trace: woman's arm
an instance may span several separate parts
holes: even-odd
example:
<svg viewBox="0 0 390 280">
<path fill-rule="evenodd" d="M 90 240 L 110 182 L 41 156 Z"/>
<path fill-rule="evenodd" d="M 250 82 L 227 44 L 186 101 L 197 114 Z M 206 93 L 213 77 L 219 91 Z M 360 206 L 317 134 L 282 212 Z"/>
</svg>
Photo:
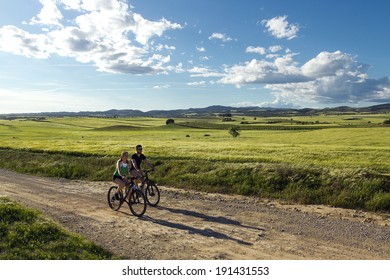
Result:
<svg viewBox="0 0 390 280">
<path fill-rule="evenodd" d="M 120 165 L 121 160 L 118 160 L 117 163 L 117 167 L 116 167 L 118 171 L 118 173 L 122 178 L 125 177 L 121 174 Z"/>
</svg>

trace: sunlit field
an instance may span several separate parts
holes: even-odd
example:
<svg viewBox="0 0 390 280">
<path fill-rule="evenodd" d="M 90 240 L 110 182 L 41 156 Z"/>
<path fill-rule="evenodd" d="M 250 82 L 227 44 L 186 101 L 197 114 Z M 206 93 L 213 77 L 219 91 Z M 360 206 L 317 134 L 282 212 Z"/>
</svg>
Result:
<svg viewBox="0 0 390 280">
<path fill-rule="evenodd" d="M 267 118 L 239 117 L 235 122 L 221 122 L 221 118 L 197 119 L 175 119 L 175 125 L 165 125 L 166 119 L 146 118 L 105 119 L 99 118 L 53 118 L 42 121 L 37 121 L 22 119 L 10 120 L 0 120 L 0 146 L 21 149 L 30 149 L 54 151 L 67 151 L 106 155 L 119 155 L 122 150 L 133 151 L 135 144 L 142 144 L 149 157 L 185 159 L 192 158 L 236 163 L 266 162 L 281 163 L 349 168 L 373 168 L 382 172 L 390 171 L 390 128 L 381 125 L 390 115 L 373 115 L 371 116 L 359 116 L 359 119 L 351 120 L 354 116 L 327 116 L 294 118 L 294 121 L 313 122 L 314 124 L 299 125 L 295 123 L 289 123 L 291 119 Z M 240 136 L 235 139 L 228 134 L 228 128 L 234 125 L 241 128 Z M 240 124 L 245 121 L 249 124 Z"/>
<path fill-rule="evenodd" d="M 234 193 L 264 197 L 309 204 L 321 204 L 378 211 L 390 211 L 390 127 L 383 122 L 390 119 L 390 114 L 374 115 L 341 115 L 285 118 L 236 117 L 224 122 L 221 117 L 197 118 L 191 117 L 174 119 L 175 123 L 166 125 L 167 118 L 83 118 L 69 117 L 57 118 L 0 120 L 0 167 L 45 176 L 92 180 L 110 180 L 117 159 L 123 149 L 132 153 L 136 144 L 142 144 L 149 159 L 159 166 L 152 176 L 161 184 L 183 188 L 190 188 L 211 192 Z M 232 137 L 228 132 L 231 127 L 239 129 L 240 136 Z"/>
</svg>

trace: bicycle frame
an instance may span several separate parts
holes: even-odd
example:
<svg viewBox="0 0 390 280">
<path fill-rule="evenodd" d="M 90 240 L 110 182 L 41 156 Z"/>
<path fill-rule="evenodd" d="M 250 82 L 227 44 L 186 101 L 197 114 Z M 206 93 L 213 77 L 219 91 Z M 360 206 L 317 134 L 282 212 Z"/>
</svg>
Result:
<svg viewBox="0 0 390 280">
<path fill-rule="evenodd" d="M 133 191 L 133 187 L 135 187 L 136 186 L 134 182 L 134 179 L 136 179 L 132 177 L 131 179 L 130 177 L 130 182 L 125 187 L 125 194 L 123 198 L 123 200 L 127 202 L 128 203 L 130 199 L 130 196 Z"/>
<path fill-rule="evenodd" d="M 123 202 L 125 202 L 128 204 L 131 211 L 135 216 L 141 216 L 145 213 L 146 209 L 146 202 L 145 197 L 143 193 L 134 183 L 133 179 L 131 178 L 130 182 L 125 188 L 125 195 L 123 198 Z M 134 207 L 136 205 L 141 205 L 143 204 L 144 206 L 142 212 L 137 211 L 141 209 L 135 210 Z"/>
<path fill-rule="evenodd" d="M 146 170 L 142 172 L 146 175 L 143 176 L 144 179 L 141 184 L 141 187 L 144 187 L 145 185 L 149 180 L 148 173 L 154 170 L 153 169 L 147 170 Z"/>
<path fill-rule="evenodd" d="M 158 188 L 156 183 L 153 180 L 149 179 L 149 177 L 148 173 L 152 171 L 154 171 L 154 169 L 149 169 L 151 170 L 145 170 L 143 171 L 144 175 L 142 178 L 142 182 L 140 186 L 141 190 L 144 194 L 147 202 L 150 206 L 155 207 L 157 206 L 160 200 L 160 192 Z"/>
</svg>

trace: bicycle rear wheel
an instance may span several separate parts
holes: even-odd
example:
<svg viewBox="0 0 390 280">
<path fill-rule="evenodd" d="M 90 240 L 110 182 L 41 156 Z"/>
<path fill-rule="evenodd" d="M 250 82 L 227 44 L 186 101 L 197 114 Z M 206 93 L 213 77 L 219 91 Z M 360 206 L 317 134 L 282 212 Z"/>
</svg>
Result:
<svg viewBox="0 0 390 280">
<path fill-rule="evenodd" d="M 154 207 L 157 206 L 160 200 L 160 192 L 156 184 L 154 183 L 148 183 L 148 184 L 145 190 L 145 196 L 147 201 L 149 205 Z"/>
<path fill-rule="evenodd" d="M 139 190 L 134 190 L 130 193 L 129 202 L 129 207 L 132 214 L 138 217 L 142 216 L 145 213 L 147 205 L 146 202 L 147 204 L 144 194 Z"/>
<path fill-rule="evenodd" d="M 115 197 L 114 196 L 118 188 L 118 186 L 111 186 L 107 194 L 107 198 L 109 207 L 113 210 L 115 211 L 119 210 L 119 209 L 123 203 L 123 196 L 121 192 L 119 195 L 120 199 L 115 199 Z"/>
</svg>

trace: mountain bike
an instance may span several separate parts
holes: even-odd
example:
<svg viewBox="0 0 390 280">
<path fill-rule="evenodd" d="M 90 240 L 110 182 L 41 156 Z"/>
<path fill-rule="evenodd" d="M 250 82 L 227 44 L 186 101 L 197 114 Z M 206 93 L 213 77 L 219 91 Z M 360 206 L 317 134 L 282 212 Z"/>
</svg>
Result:
<svg viewBox="0 0 390 280">
<path fill-rule="evenodd" d="M 112 210 L 117 211 L 121 208 L 122 204 L 125 202 L 127 203 L 132 214 L 138 217 L 140 217 L 144 214 L 146 210 L 147 204 L 144 193 L 139 189 L 139 187 L 134 184 L 133 179 L 135 178 L 131 178 L 130 183 L 122 191 L 118 193 L 120 199 L 116 199 L 114 196 L 119 186 L 111 186 L 108 191 L 107 196 L 109 206 Z"/>
<path fill-rule="evenodd" d="M 150 170 L 144 170 L 144 180 L 140 187 L 144 192 L 146 200 L 149 205 L 154 207 L 157 206 L 160 200 L 160 191 L 156 184 L 153 180 L 149 179 L 148 173 L 154 170 L 152 169 Z"/>
</svg>

